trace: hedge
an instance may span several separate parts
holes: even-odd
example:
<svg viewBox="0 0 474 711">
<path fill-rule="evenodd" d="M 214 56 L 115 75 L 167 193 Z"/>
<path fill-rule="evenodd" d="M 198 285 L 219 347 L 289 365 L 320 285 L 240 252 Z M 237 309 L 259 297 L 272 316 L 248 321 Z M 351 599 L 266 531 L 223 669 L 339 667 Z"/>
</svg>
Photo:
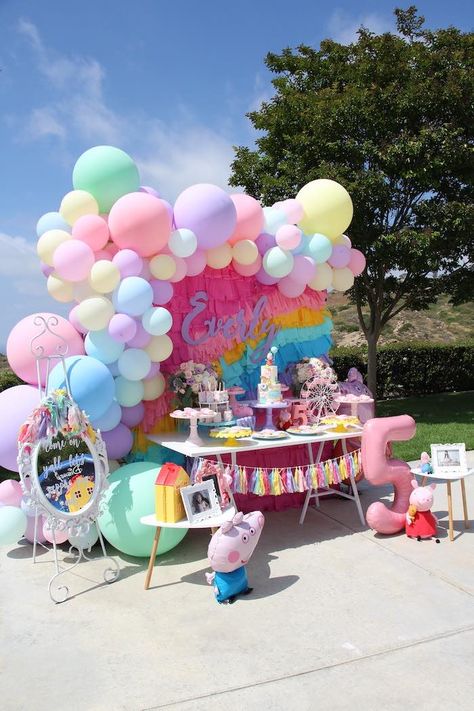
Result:
<svg viewBox="0 0 474 711">
<path fill-rule="evenodd" d="M 5 369 L 0 372 L 0 392 L 14 386 L 18 385 L 23 384 L 23 381 L 10 370 L 9 369 Z"/>
<path fill-rule="evenodd" d="M 451 344 L 401 343 L 379 347 L 377 355 L 377 391 L 378 399 L 445 392 L 474 390 L 474 341 Z M 339 380 L 345 380 L 350 367 L 356 367 L 367 378 L 367 350 L 363 347 L 339 347 L 332 350 L 330 355 Z"/>
</svg>

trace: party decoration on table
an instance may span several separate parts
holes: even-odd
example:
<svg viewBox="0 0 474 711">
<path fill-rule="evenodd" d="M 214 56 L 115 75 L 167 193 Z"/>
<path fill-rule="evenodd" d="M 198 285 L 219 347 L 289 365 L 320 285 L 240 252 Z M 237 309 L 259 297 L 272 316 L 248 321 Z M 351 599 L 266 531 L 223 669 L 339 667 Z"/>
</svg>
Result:
<svg viewBox="0 0 474 711">
<path fill-rule="evenodd" d="M 335 397 L 337 390 L 337 378 L 335 372 L 321 360 L 317 359 L 311 359 L 308 363 L 304 363 L 298 375 L 301 377 L 301 370 L 312 373 L 308 379 L 303 382 L 300 393 L 300 397 L 301 401 L 306 403 L 306 414 L 309 421 L 316 424 L 324 417 L 335 413 L 338 407 Z"/>
<path fill-rule="evenodd" d="M 183 468 L 173 463 L 165 463 L 158 473 L 155 483 L 155 505 L 156 517 L 159 521 L 176 523 L 186 517 L 182 499 L 180 493 L 181 488 L 189 486 L 190 482 L 189 476 Z"/>
<path fill-rule="evenodd" d="M 431 462 L 431 458 L 427 452 L 422 452 L 420 458 L 421 465 L 420 468 L 421 473 L 427 476 L 433 473 L 433 468 Z"/>
<path fill-rule="evenodd" d="M 192 360 L 181 363 L 178 371 L 172 374 L 169 379 L 170 388 L 174 392 L 175 396 L 174 400 L 176 405 L 180 409 L 187 407 L 196 407 L 200 404 L 199 394 L 203 391 L 216 391 L 218 383 L 218 375 L 215 369 L 209 364 L 197 363 Z"/>
<path fill-rule="evenodd" d="M 326 428 L 326 431 L 337 432 L 345 432 L 355 430 L 362 430 L 360 420 L 356 416 L 342 415 L 330 415 L 320 418 L 320 424 Z"/>
<path fill-rule="evenodd" d="M 239 512 L 234 516 L 233 520 L 225 523 L 213 534 L 208 549 L 208 559 L 213 572 L 205 574 L 208 584 L 213 586 L 215 597 L 218 602 L 232 604 L 238 595 L 247 595 L 253 591 L 249 586 L 245 567 L 257 546 L 265 521 L 263 514 L 259 510 L 245 515 Z"/>
<path fill-rule="evenodd" d="M 237 396 L 244 395 L 247 391 L 243 388 L 238 386 L 234 386 L 228 389 L 229 399 L 229 407 L 233 413 L 234 417 L 239 418 L 248 417 L 253 415 L 253 411 L 251 407 L 247 404 L 237 400 Z"/>
<path fill-rule="evenodd" d="M 423 539 L 429 539 L 436 536 L 437 526 L 437 520 L 430 510 L 433 504 L 433 492 L 436 487 L 434 483 L 428 486 L 419 486 L 416 479 L 412 479 L 411 484 L 413 490 L 409 499 L 409 507 L 406 516 L 405 531 L 407 536 L 411 538 L 415 538 L 419 541 Z M 437 538 L 436 543 L 441 542 Z"/>
<path fill-rule="evenodd" d="M 326 426 L 314 423 L 315 424 L 298 425 L 292 426 L 286 431 L 290 434 L 305 436 L 312 435 L 322 435 L 328 433 L 328 429 Z"/>
<path fill-rule="evenodd" d="M 237 425 L 234 426 L 217 428 L 209 430 L 209 436 L 212 438 L 225 440 L 224 446 L 236 446 L 238 440 L 252 436 L 252 429 L 248 427 L 244 427 Z"/>
<path fill-rule="evenodd" d="M 253 439 L 264 440 L 277 440 L 288 439 L 288 436 L 285 431 L 278 430 L 272 429 L 263 429 L 259 431 L 255 431 L 251 434 Z"/>
<path fill-rule="evenodd" d="M 215 488 L 217 497 L 222 510 L 225 510 L 232 502 L 232 478 L 225 468 L 216 462 L 213 462 L 209 460 L 203 459 L 199 467 L 193 468 L 192 475 L 192 484 L 208 480 L 212 480 Z"/>
<path fill-rule="evenodd" d="M 229 403 L 229 395 L 225 387 L 225 383 L 221 382 L 217 383 L 216 389 L 212 387 L 210 382 L 205 387 L 201 382 L 198 397 L 200 408 L 213 411 L 214 415 L 211 421 L 217 423 L 226 422 L 230 424 L 233 420 L 234 416 Z"/>
<path fill-rule="evenodd" d="M 199 420 L 211 420 L 216 416 L 213 410 L 205 408 L 195 409 L 197 408 L 186 408 L 183 410 L 176 410 L 170 413 L 171 418 L 179 420 L 184 420 L 189 421 L 190 431 L 186 441 L 197 446 L 203 446 L 203 441 L 198 433 L 197 426 Z"/>
<path fill-rule="evenodd" d="M 258 385 L 258 403 L 261 405 L 270 405 L 283 402 L 281 385 L 278 380 L 278 368 L 274 363 L 274 355 L 278 352 L 278 348 L 273 346 L 267 354 L 265 364 L 260 369 L 260 382 Z"/>
<path fill-rule="evenodd" d="M 221 506 L 218 497 L 214 479 L 212 478 L 207 478 L 188 486 L 180 488 L 180 492 L 186 515 L 186 517 L 190 524 L 196 524 L 221 515 Z"/>
</svg>

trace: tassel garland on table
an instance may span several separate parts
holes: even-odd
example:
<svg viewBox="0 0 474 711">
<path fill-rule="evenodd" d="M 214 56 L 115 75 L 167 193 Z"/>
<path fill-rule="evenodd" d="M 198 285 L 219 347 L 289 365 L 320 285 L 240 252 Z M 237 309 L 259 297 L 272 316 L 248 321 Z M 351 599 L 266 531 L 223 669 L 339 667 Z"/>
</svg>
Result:
<svg viewBox="0 0 474 711">
<path fill-rule="evenodd" d="M 226 472 L 230 477 L 232 482 L 231 489 L 234 494 L 246 494 L 251 493 L 259 496 L 270 495 L 279 495 L 287 493 L 303 493 L 309 489 L 325 488 L 348 480 L 351 476 L 355 479 L 361 471 L 361 459 L 360 448 L 338 458 L 306 466 L 288 467 L 283 469 L 275 468 L 250 467 L 238 465 L 232 466 L 226 465 Z M 194 462 L 191 476 L 193 483 L 199 471 L 209 465 L 208 459 L 198 458 Z"/>
</svg>

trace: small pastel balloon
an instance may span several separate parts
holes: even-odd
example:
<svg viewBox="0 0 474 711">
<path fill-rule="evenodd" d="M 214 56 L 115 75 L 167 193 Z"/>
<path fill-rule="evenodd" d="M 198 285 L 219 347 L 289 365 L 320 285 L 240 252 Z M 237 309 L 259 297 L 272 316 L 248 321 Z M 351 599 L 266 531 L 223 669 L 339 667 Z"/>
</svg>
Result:
<svg viewBox="0 0 474 711">
<path fill-rule="evenodd" d="M 359 276 L 364 270 L 366 265 L 366 260 L 364 254 L 360 251 L 351 247 L 351 253 L 350 260 L 348 266 L 349 268 L 355 276 Z"/>
<path fill-rule="evenodd" d="M 169 303 L 173 297 L 174 291 L 174 287 L 170 282 L 156 279 L 153 279 L 149 282 L 151 286 L 153 291 L 153 305 L 163 305 Z"/>
<path fill-rule="evenodd" d="M 68 539 L 70 545 L 80 550 L 89 550 L 97 543 L 98 539 L 98 531 L 96 525 L 91 525 L 87 532 L 76 535 L 70 535 Z"/>
<path fill-rule="evenodd" d="M 134 318 L 126 314 L 118 313 L 111 317 L 111 319 L 108 325 L 108 333 L 113 340 L 119 343 L 126 343 L 133 339 L 137 332 L 137 323 Z"/>
<path fill-rule="evenodd" d="M 350 249 L 344 245 L 340 244 L 334 244 L 332 250 L 331 254 L 327 261 L 334 268 L 340 269 L 349 265 L 351 254 Z"/>
<path fill-rule="evenodd" d="M 294 264 L 294 258 L 291 253 L 278 247 L 274 247 L 265 254 L 263 260 L 263 266 L 266 272 L 271 276 L 281 278 L 289 275 L 293 268 Z"/>
<path fill-rule="evenodd" d="M 259 253 L 255 262 L 249 265 L 243 265 L 233 260 L 232 265 L 235 271 L 240 275 L 248 277 L 253 276 L 257 274 L 261 268 L 262 264 L 262 258 Z"/>
<path fill-rule="evenodd" d="M 275 236 L 267 233 L 261 233 L 257 238 L 255 242 L 259 251 L 260 255 L 263 257 L 268 250 L 276 246 L 276 240 Z"/>
<path fill-rule="evenodd" d="M 27 518 L 24 512 L 19 507 L 9 506 L 0 506 L 0 546 L 13 545 L 17 543 L 24 535 L 27 525 Z"/>
<path fill-rule="evenodd" d="M 166 383 L 165 379 L 161 373 L 158 373 L 156 376 L 150 379 L 146 379 L 143 384 L 144 384 L 144 392 L 143 401 L 149 401 L 154 400 L 161 396 L 164 392 L 166 387 Z"/>
<path fill-rule="evenodd" d="M 237 241 L 232 248 L 232 252 L 233 260 L 239 264 L 246 266 L 255 264 L 259 255 L 258 248 L 254 241 L 247 239 L 242 239 Z"/>
<path fill-rule="evenodd" d="M 298 255 L 294 257 L 294 266 L 292 271 L 288 277 L 289 278 L 299 283 L 307 284 L 315 276 L 316 270 L 316 266 L 314 260 L 310 257 L 302 255 Z"/>
<path fill-rule="evenodd" d="M 147 375 L 144 379 L 144 382 L 153 378 L 160 372 L 161 364 L 156 362 L 152 362 L 150 368 L 150 369 Z"/>
<path fill-rule="evenodd" d="M 59 212 L 65 221 L 70 225 L 74 225 L 79 218 L 85 215 L 92 214 L 99 215 L 99 207 L 97 201 L 89 192 L 82 190 L 73 190 L 65 195 L 61 202 Z"/>
<path fill-rule="evenodd" d="M 291 251 L 294 256 L 301 254 L 310 255 L 308 247 L 310 239 L 307 235 L 302 234 L 301 240 L 297 247 L 293 248 Z"/>
<path fill-rule="evenodd" d="M 97 292 L 105 294 L 113 291 L 119 284 L 121 277 L 118 267 L 112 262 L 105 260 L 100 260 L 95 262 L 91 268 L 89 280 L 92 287 Z"/>
<path fill-rule="evenodd" d="M 176 269 L 175 267 L 175 272 L 169 280 L 171 283 L 175 283 L 181 281 L 186 277 L 187 273 L 187 266 L 186 261 L 182 258 L 174 256 L 174 258 Z"/>
<path fill-rule="evenodd" d="M 139 277 L 125 277 L 121 282 L 115 291 L 113 297 L 113 302 L 117 312 L 127 314 L 131 316 L 141 316 L 147 309 L 151 307 L 153 300 L 153 290 L 149 283 L 145 280 Z"/>
<path fill-rule="evenodd" d="M 256 274 L 256 280 L 260 283 L 268 286 L 273 285 L 278 283 L 278 277 L 273 277 L 268 274 L 262 265 L 259 270 Z"/>
<path fill-rule="evenodd" d="M 206 259 L 207 257 L 207 265 L 213 269 L 223 269 L 231 263 L 232 259 L 232 247 L 226 243 L 207 251 Z"/>
<path fill-rule="evenodd" d="M 207 263 L 206 252 L 198 249 L 192 256 L 185 259 L 187 267 L 187 276 L 196 276 L 204 271 L 206 267 Z"/>
<path fill-rule="evenodd" d="M 74 224 L 72 230 L 72 235 L 74 239 L 79 240 L 85 243 L 95 252 L 99 251 L 107 245 L 110 236 L 108 226 L 106 221 L 102 216 L 91 214 L 80 217 Z"/>
<path fill-rule="evenodd" d="M 128 346 L 132 348 L 143 348 L 147 346 L 150 342 L 152 337 L 144 328 L 142 324 L 141 319 L 136 321 L 136 332 L 135 336 L 127 341 Z"/>
<path fill-rule="evenodd" d="M 132 407 L 122 407 L 122 417 L 121 421 L 128 427 L 131 428 L 137 426 L 142 422 L 145 412 L 145 408 L 143 402 L 139 402 L 138 404 Z"/>
<path fill-rule="evenodd" d="M 333 271 L 329 264 L 325 263 L 316 265 L 316 274 L 308 284 L 310 288 L 316 291 L 322 291 L 327 289 L 331 286 L 332 280 Z"/>
<path fill-rule="evenodd" d="M 295 248 L 300 244 L 302 237 L 302 233 L 299 228 L 292 224 L 284 225 L 277 230 L 275 237 L 277 245 L 283 249 L 287 250 L 291 250 Z"/>
<path fill-rule="evenodd" d="M 75 306 L 69 311 L 68 319 L 71 324 L 74 328 L 76 330 L 80 333 L 85 334 L 87 333 L 88 329 L 83 326 L 80 322 L 77 316 L 77 306 Z"/>
<path fill-rule="evenodd" d="M 145 312 L 142 317 L 142 324 L 146 331 L 154 336 L 158 336 L 166 334 L 172 328 L 173 320 L 171 313 L 166 309 L 160 306 L 157 307 L 152 307 Z"/>
<path fill-rule="evenodd" d="M 58 212 L 48 212 L 39 219 L 36 226 L 36 232 L 38 237 L 40 237 L 46 232 L 52 230 L 61 230 L 71 233 L 71 227 Z"/>
<path fill-rule="evenodd" d="M 62 279 L 54 273 L 47 278 L 47 289 L 49 294 L 56 300 L 62 303 L 66 303 L 72 301 L 74 297 L 73 284 Z"/>
<path fill-rule="evenodd" d="M 332 240 L 334 244 L 341 244 L 349 248 L 349 250 L 352 246 L 351 240 L 350 239 L 347 235 L 343 234 Z"/>
<path fill-rule="evenodd" d="M 349 194 L 345 188 L 335 181 L 327 179 L 318 179 L 308 183 L 297 193 L 296 200 L 302 205 L 304 212 L 303 218 L 299 221 L 299 225 L 305 233 L 318 233 L 323 234 L 330 238 L 334 238 L 344 233 L 352 220 L 353 212 L 353 205 Z"/>
<path fill-rule="evenodd" d="M 199 248 L 209 250 L 225 243 L 234 231 L 237 220 L 236 208 L 230 196 L 223 190 L 217 186 L 203 183 L 190 186 L 181 193 L 175 201 L 174 210 L 174 218 L 177 229 L 184 227 L 190 229 L 196 236 Z"/>
<path fill-rule="evenodd" d="M 261 204 L 254 198 L 244 193 L 236 193 L 229 196 L 235 207 L 237 216 L 237 220 L 235 228 L 232 234 L 227 241 L 231 246 L 241 240 L 249 240 L 254 241 L 263 229 L 264 215 Z"/>
<path fill-rule="evenodd" d="M 302 205 L 295 199 L 286 199 L 279 205 L 279 209 L 283 211 L 285 214 L 289 223 L 296 224 L 303 218 L 304 212 Z"/>
<path fill-rule="evenodd" d="M 153 362 L 161 362 L 167 359 L 171 354 L 173 350 L 173 343 L 170 337 L 166 334 L 164 335 L 152 337 L 151 341 L 145 348 L 145 350 L 148 354 Z"/>
<path fill-rule="evenodd" d="M 275 235 L 278 229 L 282 226 L 287 223 L 287 218 L 284 212 L 280 209 L 270 208 L 272 207 L 263 208 L 264 217 L 264 221 L 263 232 Z"/>
<path fill-rule="evenodd" d="M 173 277 L 176 271 L 176 261 L 172 256 L 165 254 L 159 254 L 152 258 L 149 263 L 149 267 L 152 275 L 156 278 L 162 280 L 168 280 Z"/>
<path fill-rule="evenodd" d="M 329 238 L 322 234 L 315 233 L 309 240 L 307 245 L 308 255 L 312 257 L 318 265 L 327 261 L 331 255 L 333 246 Z"/>
<path fill-rule="evenodd" d="M 0 483 L 0 505 L 5 506 L 13 506 L 18 507 L 21 503 L 23 495 L 22 487 L 18 481 L 11 479 L 6 479 Z"/>
<path fill-rule="evenodd" d="M 91 248 L 85 243 L 79 240 L 71 239 L 59 245 L 55 251 L 53 261 L 56 272 L 62 279 L 73 282 L 79 282 L 87 278 L 95 261 L 95 257 Z"/>
<path fill-rule="evenodd" d="M 63 230 L 57 229 L 53 229 L 42 234 L 37 243 L 37 252 L 42 262 L 50 266 L 54 267 L 54 255 L 58 247 L 67 241 L 73 240 L 71 234 Z"/>
<path fill-rule="evenodd" d="M 114 400 L 110 406 L 102 416 L 93 420 L 92 421 L 93 428 L 102 432 L 106 432 L 114 429 L 118 425 L 121 420 L 122 414 L 122 409 L 118 403 Z"/>
<path fill-rule="evenodd" d="M 340 291 L 345 291 L 349 289 L 353 286 L 354 282 L 354 275 L 348 267 L 337 269 L 333 269 L 332 286 L 335 290 Z"/>
<path fill-rule="evenodd" d="M 300 281 L 300 282 L 295 281 L 288 276 L 286 276 L 279 281 L 277 287 L 281 294 L 289 298 L 295 298 L 299 296 L 304 292 L 305 288 L 305 284 Z"/>
<path fill-rule="evenodd" d="M 66 542 L 68 538 L 68 534 L 67 529 L 59 529 L 57 528 L 53 529 L 50 524 L 49 520 L 45 520 L 42 532 L 44 537 L 46 541 L 52 544 L 60 545 Z"/>
<path fill-rule="evenodd" d="M 115 380 L 116 401 L 123 407 L 133 407 L 139 404 L 143 398 L 144 388 L 142 381 L 132 381 L 127 379 L 122 376 L 118 376 Z"/>
<path fill-rule="evenodd" d="M 131 381 L 138 381 L 143 379 L 148 373 L 151 365 L 151 361 L 150 357 L 146 351 L 139 349 L 128 348 L 122 353 L 118 359 L 118 368 L 121 376 Z"/>
<path fill-rule="evenodd" d="M 103 438 L 107 452 L 107 456 L 111 459 L 121 459 L 129 453 L 133 444 L 133 435 L 129 428 L 121 422 L 113 430 L 103 433 Z"/>
<path fill-rule="evenodd" d="M 124 351 L 124 345 L 111 337 L 108 329 L 92 331 L 87 334 L 84 342 L 86 354 L 100 361 L 105 364 L 109 364 L 115 362 Z"/>
<path fill-rule="evenodd" d="M 74 283 L 73 286 L 73 291 L 74 301 L 81 302 L 86 299 L 98 295 L 96 291 L 92 287 L 88 279 L 83 281 Z"/>
<path fill-rule="evenodd" d="M 113 256 L 112 261 L 118 268 L 122 278 L 133 276 L 139 276 L 143 267 L 143 260 L 136 252 L 130 249 L 121 249 Z"/>
<path fill-rule="evenodd" d="M 114 313 L 114 307 L 110 300 L 103 296 L 97 296 L 86 299 L 79 304 L 76 311 L 77 317 L 83 327 L 91 331 L 97 331 L 106 329 Z"/>
<path fill-rule="evenodd" d="M 197 248 L 197 239 L 195 234 L 190 230 L 186 228 L 180 228 L 171 233 L 171 234 L 168 244 L 170 250 L 175 256 L 183 258 L 192 256 Z"/>
</svg>

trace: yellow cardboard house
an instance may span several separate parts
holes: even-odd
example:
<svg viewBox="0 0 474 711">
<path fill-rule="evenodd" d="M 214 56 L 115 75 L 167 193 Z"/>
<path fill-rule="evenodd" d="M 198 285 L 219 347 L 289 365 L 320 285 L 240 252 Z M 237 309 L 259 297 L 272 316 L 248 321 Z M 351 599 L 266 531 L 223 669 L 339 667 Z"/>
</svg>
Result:
<svg viewBox="0 0 474 711">
<path fill-rule="evenodd" d="M 70 479 L 69 487 L 65 494 L 65 499 L 68 504 L 69 512 L 76 512 L 82 509 L 89 501 L 93 493 L 94 487 L 94 483 L 88 478 L 78 474 Z"/>
<path fill-rule="evenodd" d="M 189 485 L 190 481 L 189 477 L 185 470 L 179 465 L 172 463 L 165 463 L 161 468 L 155 482 L 155 495 L 156 517 L 159 521 L 175 523 L 187 517 L 186 516 L 180 492 L 181 488 Z"/>
</svg>

